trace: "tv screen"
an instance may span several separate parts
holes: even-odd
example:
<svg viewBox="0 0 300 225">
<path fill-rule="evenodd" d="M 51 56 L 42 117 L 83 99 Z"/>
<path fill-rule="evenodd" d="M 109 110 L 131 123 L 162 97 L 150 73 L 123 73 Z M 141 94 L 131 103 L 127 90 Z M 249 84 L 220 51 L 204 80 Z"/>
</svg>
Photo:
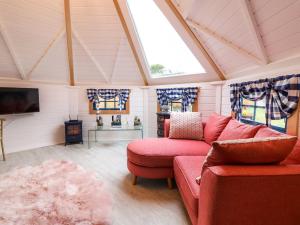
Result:
<svg viewBox="0 0 300 225">
<path fill-rule="evenodd" d="M 0 114 L 19 114 L 26 113 L 39 112 L 39 90 L 34 88 L 14 88 L 0 87 Z"/>
</svg>

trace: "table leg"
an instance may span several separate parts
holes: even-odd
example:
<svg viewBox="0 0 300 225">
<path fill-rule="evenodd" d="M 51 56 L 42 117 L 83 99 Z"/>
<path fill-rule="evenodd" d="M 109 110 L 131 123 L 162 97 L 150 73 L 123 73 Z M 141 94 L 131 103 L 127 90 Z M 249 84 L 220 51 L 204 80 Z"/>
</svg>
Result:
<svg viewBox="0 0 300 225">
<path fill-rule="evenodd" d="M 95 130 L 95 142 L 97 142 L 97 132 Z"/>
<path fill-rule="evenodd" d="M 1 142 L 2 155 L 3 159 L 3 161 L 7 160 L 5 158 L 4 146 L 3 144 L 3 140 L 2 138 L 0 142 Z"/>
<path fill-rule="evenodd" d="M 88 131 L 88 149 L 90 149 L 90 131 Z"/>
</svg>

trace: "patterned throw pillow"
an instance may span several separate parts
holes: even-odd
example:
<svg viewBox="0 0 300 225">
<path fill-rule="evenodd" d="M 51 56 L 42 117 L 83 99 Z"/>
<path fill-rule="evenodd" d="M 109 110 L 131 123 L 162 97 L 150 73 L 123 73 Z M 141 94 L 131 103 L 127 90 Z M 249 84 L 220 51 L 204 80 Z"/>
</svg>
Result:
<svg viewBox="0 0 300 225">
<path fill-rule="evenodd" d="M 170 129 L 169 138 L 178 139 L 185 139 L 202 140 L 203 138 L 203 131 L 202 118 L 201 113 L 197 112 L 185 112 L 183 113 L 171 113 L 170 122 Z"/>
</svg>

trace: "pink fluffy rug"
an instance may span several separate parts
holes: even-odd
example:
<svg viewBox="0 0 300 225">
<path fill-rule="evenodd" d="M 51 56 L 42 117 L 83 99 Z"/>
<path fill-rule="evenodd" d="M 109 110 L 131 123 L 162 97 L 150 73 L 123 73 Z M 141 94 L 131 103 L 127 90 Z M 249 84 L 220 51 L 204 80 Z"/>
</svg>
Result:
<svg viewBox="0 0 300 225">
<path fill-rule="evenodd" d="M 3 225 L 105 225 L 110 224 L 111 204 L 110 197 L 104 189 L 103 184 L 96 180 L 95 174 L 86 171 L 79 166 L 71 162 L 65 161 L 48 161 L 37 167 L 27 167 L 14 170 L 0 176 L 0 224 Z"/>
</svg>

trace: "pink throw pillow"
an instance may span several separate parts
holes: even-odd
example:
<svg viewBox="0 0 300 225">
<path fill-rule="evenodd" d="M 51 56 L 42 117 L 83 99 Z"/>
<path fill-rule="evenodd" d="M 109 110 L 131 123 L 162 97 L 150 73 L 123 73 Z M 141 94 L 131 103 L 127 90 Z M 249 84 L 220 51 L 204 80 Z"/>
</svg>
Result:
<svg viewBox="0 0 300 225">
<path fill-rule="evenodd" d="M 255 126 L 250 125 L 238 122 L 237 120 L 233 119 L 229 121 L 229 122 L 222 132 L 218 139 L 216 140 L 220 141 L 227 140 L 246 139 L 249 138 L 253 138 L 257 132 L 262 126 L 261 125 Z"/>
<path fill-rule="evenodd" d="M 202 122 L 201 113 L 195 112 L 185 112 L 183 113 L 171 113 L 170 120 L 170 127 L 169 138 L 176 139 L 185 139 L 202 140 L 203 138 L 203 127 Z"/>
<path fill-rule="evenodd" d="M 212 113 L 209 117 L 206 123 L 206 125 L 204 129 L 204 139 L 206 143 L 210 144 L 214 141 L 216 141 L 226 126 L 232 118 L 231 116 L 223 116 L 216 113 Z"/>
<path fill-rule="evenodd" d="M 207 168 L 212 166 L 223 165 L 232 165 L 239 164 L 237 165 L 246 164 L 250 165 L 261 164 L 274 164 L 279 163 L 285 159 L 289 155 L 293 149 L 297 141 L 297 137 L 291 136 L 286 135 L 286 136 L 277 137 L 261 138 L 254 138 L 234 140 L 221 141 L 217 141 L 212 144 L 212 147 L 207 156 L 202 168 L 201 176 Z M 196 183 L 200 182 L 200 177 L 196 177 Z"/>
<path fill-rule="evenodd" d="M 266 126 L 263 127 L 257 131 L 256 135 L 255 133 L 255 138 L 271 137 L 285 136 L 286 134 L 281 133 L 270 128 Z"/>
</svg>

